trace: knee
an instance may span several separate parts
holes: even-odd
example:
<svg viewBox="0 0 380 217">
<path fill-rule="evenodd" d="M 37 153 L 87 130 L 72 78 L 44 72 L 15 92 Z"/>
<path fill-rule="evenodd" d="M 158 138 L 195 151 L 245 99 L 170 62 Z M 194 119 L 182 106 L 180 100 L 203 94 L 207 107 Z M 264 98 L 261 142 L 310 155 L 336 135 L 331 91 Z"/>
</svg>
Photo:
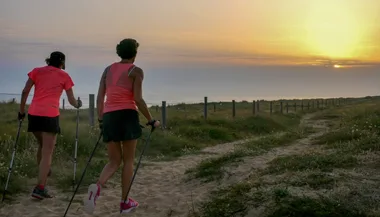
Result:
<svg viewBox="0 0 380 217">
<path fill-rule="evenodd" d="M 56 135 L 48 133 L 44 133 L 43 135 L 42 133 L 42 152 L 48 153 L 52 153 L 54 149 L 55 145 Z"/>
<path fill-rule="evenodd" d="M 121 166 L 121 159 L 112 159 L 109 163 L 109 164 L 111 167 L 116 169 L 119 168 L 120 164 Z"/>
<path fill-rule="evenodd" d="M 42 152 L 48 153 L 52 153 L 54 149 L 54 144 L 44 144 L 42 147 Z"/>
<path fill-rule="evenodd" d="M 134 159 L 124 159 L 123 163 L 124 167 L 133 167 L 134 161 Z"/>
</svg>

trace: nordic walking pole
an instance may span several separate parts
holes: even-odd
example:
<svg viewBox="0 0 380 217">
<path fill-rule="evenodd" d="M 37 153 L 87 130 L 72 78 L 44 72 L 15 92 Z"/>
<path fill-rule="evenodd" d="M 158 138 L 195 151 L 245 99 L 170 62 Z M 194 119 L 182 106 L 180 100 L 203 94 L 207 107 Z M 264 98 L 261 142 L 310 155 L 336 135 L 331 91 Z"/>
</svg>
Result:
<svg viewBox="0 0 380 217">
<path fill-rule="evenodd" d="M 73 181 L 72 182 L 73 186 L 73 190 L 75 189 L 76 179 L 77 160 L 77 154 L 78 142 L 78 138 L 79 122 L 79 108 L 77 108 L 76 117 L 76 133 L 75 142 L 74 159 Z M 78 102 L 80 99 L 80 97 L 78 97 Z"/>
<path fill-rule="evenodd" d="M 13 147 L 13 151 L 11 160 L 10 165 L 8 171 L 8 175 L 7 179 L 3 193 L 2 202 L 5 200 L 5 197 L 9 182 L 11 174 L 14 161 L 16 151 L 17 147 L 17 144 L 19 137 L 22 124 L 22 120 L 19 120 L 18 129 L 15 142 Z"/>
<path fill-rule="evenodd" d="M 143 158 L 144 153 L 147 148 L 149 144 L 150 140 L 152 134 L 155 129 L 154 124 L 153 125 L 149 134 L 146 141 L 142 151 L 140 155 L 138 163 L 135 170 L 131 181 L 126 195 L 124 199 L 124 204 L 128 198 L 129 193 L 131 189 L 133 182 L 135 178 L 141 162 L 142 156 Z M 122 213 L 122 210 L 120 210 L 120 213 Z"/>
<path fill-rule="evenodd" d="M 69 209 L 73 200 L 84 177 L 86 171 L 97 148 L 101 138 L 102 138 L 103 133 L 101 132 L 99 137 L 90 156 L 86 165 L 82 173 L 81 177 L 70 201 L 65 212 L 63 217 L 65 217 L 66 216 Z"/>
</svg>

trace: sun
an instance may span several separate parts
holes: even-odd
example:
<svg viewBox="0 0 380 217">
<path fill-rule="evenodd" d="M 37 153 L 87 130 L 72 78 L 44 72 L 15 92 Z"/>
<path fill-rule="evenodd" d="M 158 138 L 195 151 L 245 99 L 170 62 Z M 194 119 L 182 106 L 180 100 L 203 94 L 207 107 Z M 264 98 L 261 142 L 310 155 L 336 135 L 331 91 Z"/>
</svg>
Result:
<svg viewBox="0 0 380 217">
<path fill-rule="evenodd" d="M 319 0 L 314 2 L 309 12 L 309 17 L 305 21 L 307 33 L 307 38 L 306 36 L 307 43 L 311 49 L 315 54 L 331 58 L 354 58 L 358 55 L 356 51 L 360 43 L 361 38 L 362 28 L 358 23 L 352 11 L 348 8 L 336 1 Z"/>
<path fill-rule="evenodd" d="M 332 67 L 337 68 L 341 68 L 343 66 L 336 64 Z"/>
</svg>

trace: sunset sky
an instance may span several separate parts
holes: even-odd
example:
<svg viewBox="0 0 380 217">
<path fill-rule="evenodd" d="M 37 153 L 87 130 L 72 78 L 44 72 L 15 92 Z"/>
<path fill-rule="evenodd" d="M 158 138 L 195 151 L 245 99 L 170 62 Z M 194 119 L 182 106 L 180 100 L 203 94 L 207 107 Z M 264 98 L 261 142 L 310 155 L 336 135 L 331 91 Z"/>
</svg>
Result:
<svg viewBox="0 0 380 217">
<path fill-rule="evenodd" d="M 206 0 L 181 1 L 175 0 L 150 0 L 138 1 L 116 0 L 109 1 L 99 0 L 71 0 L 59 1 L 37 0 L 30 1 L 20 0 L 0 0 L 0 81 L 0 93 L 9 91 L 9 82 L 4 82 L 3 78 L 10 70 L 15 72 L 13 79 L 20 75 L 25 80 L 25 73 L 32 68 L 44 64 L 42 60 L 54 50 L 62 50 L 67 56 L 67 71 L 77 78 L 78 85 L 86 80 L 75 74 L 79 71 L 93 71 L 95 89 L 101 72 L 110 62 L 118 60 L 114 50 L 116 45 L 122 38 L 131 37 L 137 39 L 141 45 L 136 63 L 147 70 L 182 71 L 192 67 L 196 70 L 203 70 L 217 66 L 221 69 L 225 67 L 271 67 L 277 69 L 282 66 L 286 68 L 302 65 L 306 70 L 317 71 L 314 67 L 327 66 L 342 71 L 360 67 L 362 71 L 371 70 L 379 73 L 380 59 L 380 0 L 374 0 Z"/>
</svg>

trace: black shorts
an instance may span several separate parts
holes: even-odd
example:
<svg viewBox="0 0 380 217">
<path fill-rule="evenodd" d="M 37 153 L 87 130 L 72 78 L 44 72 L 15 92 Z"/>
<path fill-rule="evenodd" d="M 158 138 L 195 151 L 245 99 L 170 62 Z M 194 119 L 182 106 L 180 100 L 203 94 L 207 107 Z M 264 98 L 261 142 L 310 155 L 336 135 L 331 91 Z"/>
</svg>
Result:
<svg viewBox="0 0 380 217">
<path fill-rule="evenodd" d="M 60 134 L 59 116 L 53 117 L 37 116 L 29 114 L 28 115 L 28 132 L 47 132 L 51 133 Z"/>
<path fill-rule="evenodd" d="M 125 110 L 120 110 L 104 113 L 103 118 L 103 142 L 118 142 L 130 140 L 134 140 L 140 138 L 142 134 L 142 130 L 140 126 L 139 115 L 138 111 L 131 109 L 123 109 Z"/>
</svg>

